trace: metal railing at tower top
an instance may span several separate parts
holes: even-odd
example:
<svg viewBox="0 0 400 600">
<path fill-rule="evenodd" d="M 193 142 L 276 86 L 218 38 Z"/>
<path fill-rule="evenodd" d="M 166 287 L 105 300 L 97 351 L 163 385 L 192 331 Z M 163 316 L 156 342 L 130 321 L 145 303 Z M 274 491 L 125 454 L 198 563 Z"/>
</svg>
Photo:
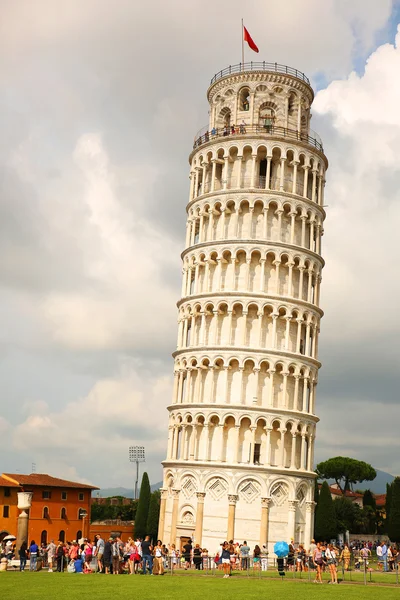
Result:
<svg viewBox="0 0 400 600">
<path fill-rule="evenodd" d="M 241 63 L 229 66 L 215 74 L 210 83 L 210 86 L 220 79 L 231 74 L 236 74 L 241 72 L 258 71 L 272 72 L 290 75 L 295 77 L 301 80 L 309 86 L 311 85 L 310 81 L 306 75 L 300 71 L 291 67 L 277 63 L 270 63 L 265 61 L 261 62 L 250 62 Z"/>
<path fill-rule="evenodd" d="M 244 135 L 261 135 L 288 138 L 306 143 L 314 147 L 321 152 L 324 152 L 321 138 L 314 131 L 310 130 L 311 135 L 298 131 L 279 126 L 271 125 L 239 125 L 235 126 L 229 126 L 218 128 L 213 128 L 210 132 L 206 127 L 201 129 L 196 135 L 194 141 L 193 150 L 204 144 L 215 139 L 228 136 L 232 137 Z"/>
</svg>

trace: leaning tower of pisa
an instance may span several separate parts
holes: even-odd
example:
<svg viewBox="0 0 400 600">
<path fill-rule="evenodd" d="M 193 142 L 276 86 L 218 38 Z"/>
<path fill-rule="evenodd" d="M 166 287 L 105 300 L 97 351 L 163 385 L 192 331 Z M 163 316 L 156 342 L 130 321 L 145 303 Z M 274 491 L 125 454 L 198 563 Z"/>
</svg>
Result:
<svg viewBox="0 0 400 600">
<path fill-rule="evenodd" d="M 263 62 L 232 66 L 214 75 L 207 93 L 210 108 L 208 125 L 196 135 L 190 158 L 190 193 L 187 208 L 186 246 L 182 254 L 183 266 L 182 296 L 178 303 L 178 342 L 174 357 L 174 390 L 169 412 L 169 432 L 161 501 L 159 536 L 163 541 L 179 545 L 189 537 L 213 553 L 226 538 L 267 546 L 270 552 L 278 539 L 309 544 L 313 533 L 314 449 L 316 422 L 315 402 L 318 373 L 318 338 L 322 313 L 319 302 L 322 267 L 321 244 L 325 214 L 323 206 L 325 174 L 328 165 L 319 136 L 310 129 L 313 90 L 306 75 L 290 67 Z"/>
</svg>

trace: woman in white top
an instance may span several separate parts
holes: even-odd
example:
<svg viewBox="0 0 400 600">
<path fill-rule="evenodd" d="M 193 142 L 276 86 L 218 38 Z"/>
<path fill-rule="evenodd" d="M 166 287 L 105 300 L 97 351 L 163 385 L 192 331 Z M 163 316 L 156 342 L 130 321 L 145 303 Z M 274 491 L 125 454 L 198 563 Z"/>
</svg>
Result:
<svg viewBox="0 0 400 600">
<path fill-rule="evenodd" d="M 158 540 L 156 545 L 154 549 L 153 574 L 154 575 L 163 575 L 164 573 L 163 556 L 163 552 L 162 541 Z"/>
<path fill-rule="evenodd" d="M 328 583 L 334 584 L 338 584 L 337 577 L 337 554 L 333 544 L 329 544 L 325 552 L 325 557 L 327 561 L 327 565 L 328 565 L 331 577 L 331 581 Z"/>
</svg>

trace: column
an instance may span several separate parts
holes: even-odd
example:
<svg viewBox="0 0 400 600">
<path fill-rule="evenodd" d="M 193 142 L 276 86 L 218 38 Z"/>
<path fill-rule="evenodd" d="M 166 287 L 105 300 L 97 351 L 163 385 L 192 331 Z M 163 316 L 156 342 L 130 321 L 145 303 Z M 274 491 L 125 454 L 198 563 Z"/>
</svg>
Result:
<svg viewBox="0 0 400 600">
<path fill-rule="evenodd" d="M 310 240 L 309 244 L 310 248 L 308 248 L 312 251 L 315 251 L 314 244 L 314 235 L 315 221 L 313 218 L 310 222 Z"/>
<path fill-rule="evenodd" d="M 203 462 L 207 460 L 208 449 L 209 433 L 209 425 L 206 423 L 204 423 L 200 438 L 199 451 L 199 460 Z"/>
<path fill-rule="evenodd" d="M 292 194 L 297 194 L 297 170 L 299 162 L 298 161 L 294 161 L 292 162 L 293 168 L 293 175 L 292 190 Z"/>
<path fill-rule="evenodd" d="M 308 177 L 308 174 L 310 167 L 309 165 L 305 165 L 303 166 L 304 172 L 304 178 L 303 193 L 303 197 L 306 198 L 307 198 Z"/>
<path fill-rule="evenodd" d="M 303 432 L 301 435 L 301 455 L 300 466 L 300 470 L 306 470 L 304 469 L 305 459 L 305 452 L 306 436 Z"/>
<path fill-rule="evenodd" d="M 287 390 L 287 379 L 289 375 L 289 372 L 282 372 L 283 380 L 283 386 L 282 397 L 283 395 L 282 402 L 282 406 L 283 408 L 287 408 L 287 396 L 286 398 Z"/>
<path fill-rule="evenodd" d="M 197 197 L 198 195 L 198 186 L 199 168 L 197 167 L 195 167 L 195 171 L 194 186 L 194 197 Z"/>
<path fill-rule="evenodd" d="M 291 223 L 290 240 L 290 244 L 293 245 L 294 244 L 295 232 L 295 226 L 296 212 L 292 212 L 288 214 L 291 218 Z"/>
<path fill-rule="evenodd" d="M 230 290 L 235 290 L 236 284 L 236 260 L 232 255 L 231 262 L 232 267 L 231 272 L 231 279 Z"/>
<path fill-rule="evenodd" d="M 235 432 L 233 444 L 234 452 L 234 457 L 233 462 L 237 464 L 239 461 L 239 456 L 238 458 L 239 450 L 239 443 L 240 429 L 240 425 L 235 425 Z"/>
<path fill-rule="evenodd" d="M 299 383 L 300 375 L 295 375 L 294 378 L 295 378 L 294 397 L 293 406 L 293 410 L 298 410 L 298 401 L 299 387 Z"/>
<path fill-rule="evenodd" d="M 191 397 L 190 399 L 191 393 L 191 375 L 192 370 L 189 366 L 187 369 L 186 383 L 185 394 L 184 404 L 185 402 L 186 404 L 190 403 Z"/>
<path fill-rule="evenodd" d="M 186 435 L 186 424 L 182 424 L 181 427 L 181 440 L 179 457 L 176 458 L 183 461 L 185 457 Z"/>
<path fill-rule="evenodd" d="M 312 450 L 313 440 L 313 436 L 311 433 L 309 436 L 308 445 L 308 449 L 306 463 L 307 471 L 311 471 L 312 470 L 312 466 L 311 462 L 312 458 Z"/>
<path fill-rule="evenodd" d="M 304 247 L 305 247 L 306 228 L 307 215 L 303 215 L 300 217 L 302 222 L 301 241 L 301 246 Z"/>
<path fill-rule="evenodd" d="M 188 325 L 188 318 L 187 315 L 184 319 L 183 330 L 183 340 L 182 347 L 187 347 L 187 343 Z"/>
<path fill-rule="evenodd" d="M 250 427 L 251 433 L 251 438 L 249 456 L 249 463 L 252 464 L 254 463 L 254 452 L 255 442 L 256 428 L 257 427 L 254 426 Z"/>
<path fill-rule="evenodd" d="M 238 495 L 228 495 L 229 508 L 228 513 L 228 520 L 227 537 L 228 542 L 229 540 L 234 539 L 235 517 L 236 503 L 238 499 Z"/>
<path fill-rule="evenodd" d="M 188 459 L 192 461 L 195 460 L 195 445 L 197 430 L 197 426 L 193 423 L 190 437 L 189 448 L 189 455 Z"/>
<path fill-rule="evenodd" d="M 296 353 L 300 353 L 301 335 L 301 329 L 303 321 L 302 319 L 298 318 L 296 319 L 298 326 L 297 330 L 296 349 Z"/>
<path fill-rule="evenodd" d="M 186 232 L 185 245 L 186 249 L 190 244 L 191 234 L 191 222 L 192 221 L 188 220 L 186 226 Z"/>
<path fill-rule="evenodd" d="M 274 260 L 273 263 L 276 268 L 275 275 L 275 294 L 278 295 L 279 295 L 279 291 L 280 287 L 279 282 L 280 284 L 280 276 L 279 269 L 281 262 L 280 260 Z"/>
<path fill-rule="evenodd" d="M 272 498 L 261 498 L 261 511 L 260 534 L 260 549 L 264 545 L 268 548 L 268 532 L 269 510 L 269 506 Z"/>
<path fill-rule="evenodd" d="M 314 514 L 316 502 L 312 501 L 306 501 L 306 510 L 305 531 L 304 547 L 308 549 L 310 546 L 311 540 L 314 536 L 313 528 L 314 522 Z"/>
<path fill-rule="evenodd" d="M 229 156 L 224 156 L 224 163 L 223 182 L 223 190 L 226 190 L 228 186 L 228 168 Z"/>
<path fill-rule="evenodd" d="M 174 427 L 173 442 L 173 454 L 172 458 L 175 460 L 177 460 L 177 455 L 179 436 L 179 426 L 175 425 Z"/>
<path fill-rule="evenodd" d="M 231 345 L 232 343 L 232 324 L 233 314 L 233 310 L 228 310 L 228 340 L 227 345 Z"/>
<path fill-rule="evenodd" d="M 259 286 L 260 292 L 264 292 L 265 290 L 265 266 L 266 260 L 265 258 L 261 258 L 260 261 L 261 266 L 260 273 L 260 282 Z"/>
<path fill-rule="evenodd" d="M 301 130 L 301 101 L 299 98 L 297 108 L 297 131 L 300 132 Z"/>
<path fill-rule="evenodd" d="M 258 341 L 258 345 L 261 349 L 262 345 L 263 329 L 263 312 L 259 312 L 257 313 L 258 321 L 258 333 L 257 337 Z"/>
<path fill-rule="evenodd" d="M 314 168 L 312 171 L 312 199 L 311 197 L 312 202 L 316 202 L 316 180 L 317 172 Z"/>
<path fill-rule="evenodd" d="M 272 429 L 273 428 L 267 427 L 265 428 L 266 432 L 266 448 L 265 461 L 265 465 L 268 467 L 270 464 L 270 436 Z"/>
<path fill-rule="evenodd" d="M 172 403 L 176 403 L 177 402 L 177 398 L 179 379 L 179 372 L 175 370 L 174 375 L 173 393 L 172 396 Z"/>
<path fill-rule="evenodd" d="M 207 293 L 209 290 L 209 278 L 210 264 L 208 258 L 205 262 L 205 266 L 203 283 L 201 291 L 203 293 Z"/>
<path fill-rule="evenodd" d="M 238 155 L 237 158 L 238 163 L 237 178 L 237 186 L 236 186 L 239 190 L 241 187 L 241 182 L 242 164 L 243 155 Z"/>
<path fill-rule="evenodd" d="M 254 206 L 250 207 L 249 206 L 250 220 L 250 224 L 249 239 L 254 239 L 254 231 L 255 227 L 254 220 Z"/>
<path fill-rule="evenodd" d="M 209 190 L 206 185 L 207 173 L 208 163 L 204 162 L 203 161 L 202 168 L 202 194 L 204 194 L 208 192 Z"/>
<path fill-rule="evenodd" d="M 200 389 L 201 379 L 202 369 L 198 367 L 196 370 L 197 371 L 195 385 L 193 403 L 200 403 Z"/>
<path fill-rule="evenodd" d="M 228 384 L 229 372 L 231 368 L 230 366 L 224 366 L 223 369 L 223 376 L 222 393 L 223 401 L 221 401 L 225 404 L 227 404 Z"/>
<path fill-rule="evenodd" d="M 274 212 L 278 215 L 278 240 L 276 241 L 282 241 L 282 218 L 283 210 L 282 210 L 279 209 Z"/>
<path fill-rule="evenodd" d="M 296 468 L 295 461 L 296 453 L 296 449 L 297 433 L 295 432 L 296 433 L 292 433 L 292 441 L 291 454 L 290 467 L 292 470 Z"/>
<path fill-rule="evenodd" d="M 251 188 L 253 188 L 255 187 L 256 169 L 256 165 L 257 155 L 252 155 L 252 165 L 251 184 Z"/>
<path fill-rule="evenodd" d="M 291 319 L 293 319 L 289 316 L 286 316 L 285 318 L 286 322 L 285 335 L 285 350 L 289 351 L 289 341 L 290 329 Z"/>
<path fill-rule="evenodd" d="M 306 331 L 305 350 L 305 354 L 306 356 L 310 356 L 310 328 L 311 326 L 310 322 L 307 322 L 306 327 Z"/>
<path fill-rule="evenodd" d="M 202 243 L 204 240 L 204 212 L 202 211 L 199 216 L 200 216 L 199 227 L 199 239 L 198 243 Z"/>
<path fill-rule="evenodd" d="M 307 412 L 307 399 L 308 385 L 309 379 L 308 377 L 304 377 L 303 380 L 303 397 L 302 408 L 303 412 Z"/>
<path fill-rule="evenodd" d="M 288 296 L 293 296 L 292 288 L 293 286 L 293 269 L 295 265 L 295 263 L 293 262 L 288 262 L 288 268 L 289 272 L 288 281 Z"/>
<path fill-rule="evenodd" d="M 170 459 L 172 458 L 173 445 L 173 441 L 174 429 L 172 425 L 169 425 L 168 428 L 168 437 L 167 454 L 167 458 Z"/>
<path fill-rule="evenodd" d="M 196 544 L 202 544 L 203 521 L 204 511 L 204 499 L 206 494 L 203 492 L 196 492 L 197 502 L 196 518 L 195 531 L 194 535 L 195 539 L 194 540 Z"/>
<path fill-rule="evenodd" d="M 214 212 L 213 208 L 210 208 L 208 212 L 209 218 L 208 235 L 208 239 L 209 241 L 213 241 L 214 237 L 214 232 L 213 228 L 214 224 Z"/>
<path fill-rule="evenodd" d="M 238 236 L 238 226 L 239 220 L 240 208 L 239 206 L 235 206 L 235 211 L 233 221 L 233 238 L 237 238 Z"/>
<path fill-rule="evenodd" d="M 195 218 L 194 217 L 191 221 L 191 230 L 190 241 L 190 245 L 193 246 L 195 242 L 196 225 L 197 219 Z"/>
<path fill-rule="evenodd" d="M 216 168 L 216 164 L 217 164 L 215 159 L 213 159 L 212 162 L 212 167 L 211 186 L 211 192 L 214 192 L 215 190 L 215 184 Z"/>
<path fill-rule="evenodd" d="M 177 403 L 182 403 L 182 397 L 183 379 L 183 371 L 181 370 L 179 370 L 179 379 L 178 386 Z"/>
<path fill-rule="evenodd" d="M 273 323 L 272 330 L 272 349 L 276 349 L 276 337 L 277 323 L 278 315 L 276 314 L 272 314 Z"/>
<path fill-rule="evenodd" d="M 264 220 L 263 221 L 263 239 L 266 240 L 267 238 L 268 219 L 268 207 L 267 207 L 263 209 Z"/>
<path fill-rule="evenodd" d="M 243 321 L 241 336 L 241 345 L 244 346 L 246 345 L 247 331 L 247 311 L 243 311 L 243 316 L 242 323 Z"/>
<path fill-rule="evenodd" d="M 225 208 L 221 208 L 221 214 L 219 220 L 218 226 L 217 239 L 224 239 L 225 237 L 225 228 L 226 210 Z"/>
<path fill-rule="evenodd" d="M 181 295 L 182 297 L 186 296 L 187 282 L 187 274 L 188 270 L 187 268 L 183 268 L 182 271 L 182 284 Z"/>
<path fill-rule="evenodd" d="M 316 245 L 315 252 L 318 254 L 322 253 L 321 252 L 321 226 L 318 222 L 317 226 L 316 239 Z"/>
<path fill-rule="evenodd" d="M 298 502 L 298 500 L 289 500 L 288 503 L 288 521 L 287 538 L 289 541 L 292 537 L 296 542 L 295 537 L 295 523 L 296 509 Z"/>
<path fill-rule="evenodd" d="M 195 269 L 194 288 L 194 293 L 196 296 L 199 292 L 199 286 L 200 282 L 199 275 L 200 264 L 196 262 Z"/>
<path fill-rule="evenodd" d="M 298 296 L 302 301 L 303 297 L 303 283 L 305 267 L 303 266 L 299 266 L 298 269 L 300 273 L 299 276 L 299 292 Z"/>
<path fill-rule="evenodd" d="M 286 158 L 282 157 L 281 159 L 281 163 L 280 182 L 280 191 L 284 191 L 284 184 L 285 166 Z"/>
<path fill-rule="evenodd" d="M 307 302 L 311 303 L 312 298 L 311 297 L 312 279 L 313 273 L 314 272 L 310 269 L 307 270 L 309 276 L 308 281 L 307 298 Z"/>
<path fill-rule="evenodd" d="M 268 372 L 270 376 L 269 388 L 268 402 L 268 406 L 272 407 L 273 406 L 274 396 L 274 375 L 276 371 L 275 369 L 269 369 Z"/>
<path fill-rule="evenodd" d="M 189 180 L 190 178 L 190 188 L 189 197 L 191 201 L 194 197 L 194 171 L 190 171 Z"/>
<path fill-rule="evenodd" d="M 280 445 L 279 450 L 278 467 L 283 468 L 284 468 L 284 447 L 285 441 L 284 437 L 286 432 L 286 429 L 280 429 Z"/>
<path fill-rule="evenodd" d="M 166 504 L 168 492 L 168 490 L 164 488 L 159 489 L 161 493 L 160 508 L 159 518 L 158 535 L 158 539 L 164 539 L 165 518 Z"/>
<path fill-rule="evenodd" d="M 271 166 L 271 162 L 272 156 L 266 156 L 267 160 L 266 179 L 266 189 L 270 189 L 270 182 Z"/>
<path fill-rule="evenodd" d="M 179 504 L 179 499 L 180 489 L 172 489 L 173 505 L 171 523 L 170 544 L 177 544 L 176 536 L 177 524 Z"/>
<path fill-rule="evenodd" d="M 217 260 L 217 265 L 215 273 L 215 279 L 216 285 L 214 289 L 214 291 L 220 291 L 221 287 L 222 264 L 222 259 L 217 257 L 216 262 Z"/>
</svg>

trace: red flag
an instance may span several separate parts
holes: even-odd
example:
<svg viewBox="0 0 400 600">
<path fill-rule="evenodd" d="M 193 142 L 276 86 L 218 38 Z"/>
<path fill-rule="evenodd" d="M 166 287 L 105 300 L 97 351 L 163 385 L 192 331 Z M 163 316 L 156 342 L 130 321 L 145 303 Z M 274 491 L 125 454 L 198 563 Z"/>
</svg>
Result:
<svg viewBox="0 0 400 600">
<path fill-rule="evenodd" d="M 247 29 L 243 25 L 244 35 L 244 41 L 246 41 L 251 49 L 258 54 L 259 50 L 257 46 L 254 42 Z"/>
</svg>

